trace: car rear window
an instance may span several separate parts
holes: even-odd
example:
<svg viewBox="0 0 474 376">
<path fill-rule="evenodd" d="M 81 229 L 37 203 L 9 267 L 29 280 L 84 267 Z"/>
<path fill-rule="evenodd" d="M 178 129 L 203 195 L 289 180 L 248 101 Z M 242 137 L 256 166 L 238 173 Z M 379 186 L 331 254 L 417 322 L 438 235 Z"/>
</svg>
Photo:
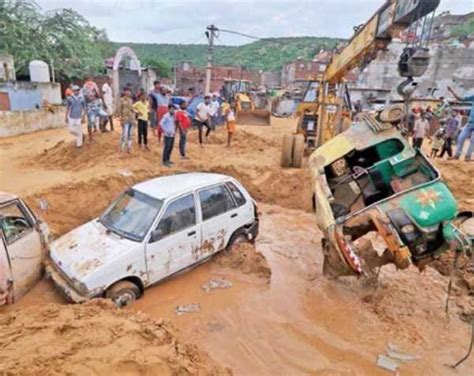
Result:
<svg viewBox="0 0 474 376">
<path fill-rule="evenodd" d="M 235 200 L 238 206 L 241 206 L 245 204 L 246 203 L 246 199 L 244 195 L 242 193 L 233 182 L 229 182 L 226 184 Z"/>
</svg>

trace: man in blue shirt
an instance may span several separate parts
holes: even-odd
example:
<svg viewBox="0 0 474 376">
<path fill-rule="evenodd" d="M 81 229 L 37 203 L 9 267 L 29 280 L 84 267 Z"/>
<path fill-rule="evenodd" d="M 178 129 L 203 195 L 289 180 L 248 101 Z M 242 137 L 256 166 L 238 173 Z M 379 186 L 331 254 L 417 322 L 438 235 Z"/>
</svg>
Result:
<svg viewBox="0 0 474 376">
<path fill-rule="evenodd" d="M 470 139 L 469 147 L 465 155 L 465 161 L 472 161 L 472 155 L 474 151 L 474 95 L 463 97 L 458 96 L 450 86 L 448 89 L 457 100 L 471 102 L 471 107 L 468 122 L 461 132 L 458 138 L 456 146 L 456 152 L 454 158 L 459 159 L 462 153 L 465 142 L 468 139 Z"/>
<path fill-rule="evenodd" d="M 75 136 L 75 143 L 78 148 L 82 147 L 83 141 L 83 135 L 82 124 L 84 121 L 86 113 L 86 107 L 84 99 L 80 94 L 80 89 L 78 85 L 73 85 L 72 88 L 73 94 L 67 98 L 66 123 L 71 134 Z"/>
<path fill-rule="evenodd" d="M 174 112 L 174 106 L 170 104 L 168 107 L 168 111 L 161 119 L 159 125 L 163 133 L 164 137 L 163 160 L 163 165 L 167 167 L 171 167 L 173 163 L 170 159 L 171 157 L 171 153 L 173 149 L 176 129 L 175 119 Z"/>
</svg>

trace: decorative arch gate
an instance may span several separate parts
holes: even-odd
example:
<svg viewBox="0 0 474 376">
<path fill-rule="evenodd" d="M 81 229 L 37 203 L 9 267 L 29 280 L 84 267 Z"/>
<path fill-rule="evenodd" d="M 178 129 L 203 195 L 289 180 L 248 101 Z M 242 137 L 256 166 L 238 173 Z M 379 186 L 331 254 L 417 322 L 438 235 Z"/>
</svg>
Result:
<svg viewBox="0 0 474 376">
<path fill-rule="evenodd" d="M 120 97 L 119 78 L 119 70 L 120 64 L 124 57 L 127 57 L 131 59 L 135 65 L 135 67 L 138 72 L 138 76 L 141 76 L 141 67 L 139 59 L 135 53 L 130 47 L 126 46 L 119 48 L 114 58 L 113 69 L 113 90 L 115 98 L 115 104 L 117 105 Z"/>
</svg>

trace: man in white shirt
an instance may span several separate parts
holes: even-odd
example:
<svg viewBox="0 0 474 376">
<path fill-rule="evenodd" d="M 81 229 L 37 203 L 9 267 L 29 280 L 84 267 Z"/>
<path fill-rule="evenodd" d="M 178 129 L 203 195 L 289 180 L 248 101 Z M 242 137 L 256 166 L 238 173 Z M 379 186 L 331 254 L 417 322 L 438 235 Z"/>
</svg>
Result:
<svg viewBox="0 0 474 376">
<path fill-rule="evenodd" d="M 427 119 L 427 115 L 426 112 L 423 112 L 420 117 L 418 113 L 414 125 L 413 146 L 414 148 L 421 149 L 423 142 L 423 141 L 428 135 L 428 134 L 430 127 L 429 123 Z"/>
<path fill-rule="evenodd" d="M 214 130 L 216 126 L 220 125 L 220 104 L 218 99 L 216 95 L 213 95 L 212 98 L 210 105 L 211 111 L 211 125 Z"/>
<path fill-rule="evenodd" d="M 113 121 L 114 106 L 113 93 L 112 89 L 110 85 L 112 81 L 111 77 L 107 77 L 107 81 L 103 84 L 102 88 L 102 92 L 106 113 L 107 111 L 108 118 L 109 119 L 105 118 L 101 126 L 102 130 L 105 131 L 106 129 L 107 122 L 110 122 L 110 127 L 113 132 L 114 128 Z"/>
<path fill-rule="evenodd" d="M 210 106 L 211 97 L 207 94 L 204 98 L 204 102 L 198 104 L 196 108 L 196 115 L 194 119 L 194 124 L 198 127 L 199 137 L 199 142 L 201 147 L 203 143 L 202 137 L 202 133 L 203 127 L 206 127 L 207 129 L 205 134 L 206 142 L 211 131 L 210 121 L 211 121 L 212 110 Z"/>
</svg>

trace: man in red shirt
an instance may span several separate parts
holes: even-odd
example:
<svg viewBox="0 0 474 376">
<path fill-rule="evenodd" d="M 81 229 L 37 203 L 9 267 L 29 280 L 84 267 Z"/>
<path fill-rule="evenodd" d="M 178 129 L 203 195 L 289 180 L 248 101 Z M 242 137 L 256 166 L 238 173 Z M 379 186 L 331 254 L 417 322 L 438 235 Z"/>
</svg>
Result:
<svg viewBox="0 0 474 376">
<path fill-rule="evenodd" d="M 182 159 L 190 159 L 186 155 L 186 150 L 187 132 L 191 125 L 191 122 L 186 110 L 186 102 L 183 100 L 180 104 L 180 108 L 175 114 L 175 118 L 178 130 L 180 135 L 179 146 L 180 154 Z"/>
</svg>

